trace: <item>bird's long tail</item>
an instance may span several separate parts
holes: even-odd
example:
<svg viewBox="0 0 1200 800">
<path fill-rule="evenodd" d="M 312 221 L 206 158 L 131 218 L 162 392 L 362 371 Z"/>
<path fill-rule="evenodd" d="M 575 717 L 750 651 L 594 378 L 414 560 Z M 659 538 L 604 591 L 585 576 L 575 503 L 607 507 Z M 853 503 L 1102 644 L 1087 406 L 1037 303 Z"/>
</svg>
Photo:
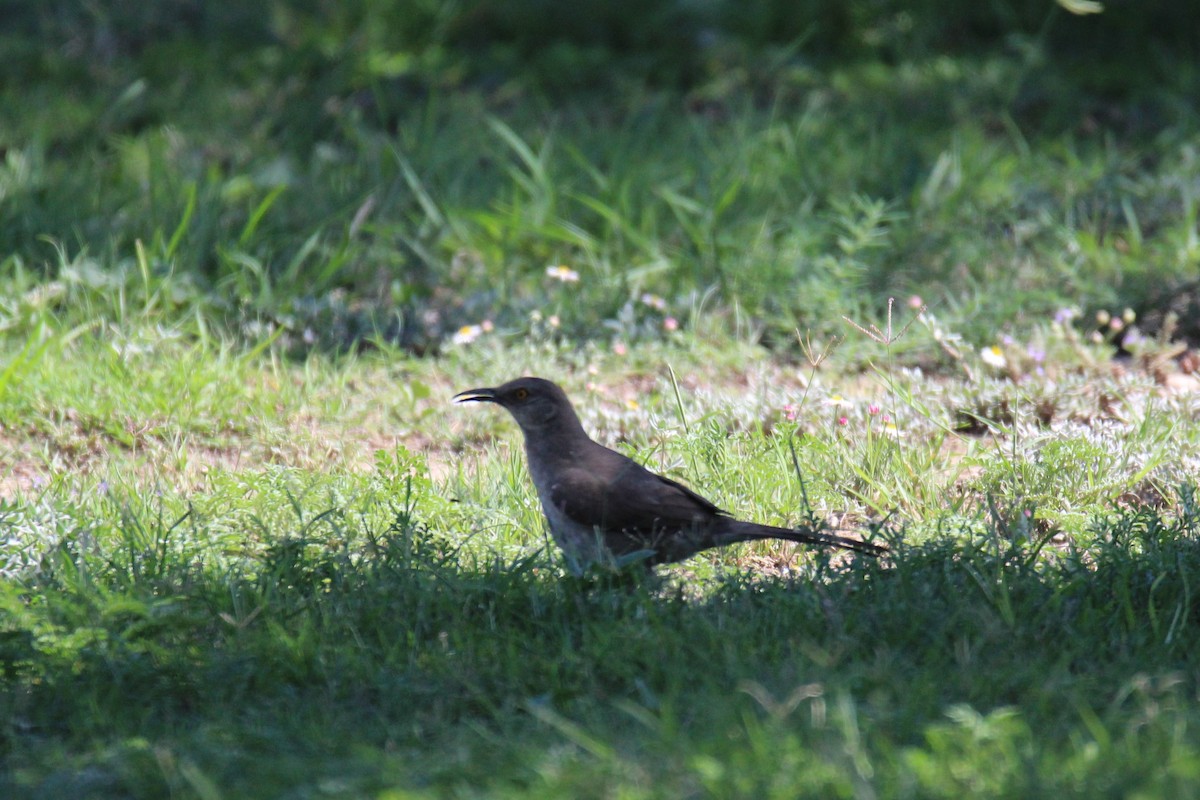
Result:
<svg viewBox="0 0 1200 800">
<path fill-rule="evenodd" d="M 881 545 L 803 528 L 791 529 L 735 520 L 730 520 L 715 537 L 719 544 L 725 544 L 766 539 L 780 539 L 803 544 L 811 544 L 845 549 L 877 557 L 888 552 L 888 548 Z"/>
</svg>

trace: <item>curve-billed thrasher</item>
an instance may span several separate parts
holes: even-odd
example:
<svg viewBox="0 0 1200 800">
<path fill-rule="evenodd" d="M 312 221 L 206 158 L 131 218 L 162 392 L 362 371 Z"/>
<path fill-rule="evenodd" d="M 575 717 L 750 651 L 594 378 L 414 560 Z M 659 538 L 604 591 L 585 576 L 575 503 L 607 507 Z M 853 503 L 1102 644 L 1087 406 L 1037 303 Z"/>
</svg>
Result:
<svg viewBox="0 0 1200 800">
<path fill-rule="evenodd" d="M 554 382 L 527 376 L 493 388 L 480 388 L 458 393 L 455 402 L 479 401 L 496 403 L 510 412 L 524 433 L 529 471 L 554 538 L 575 572 L 598 560 L 620 563 L 643 560 L 647 566 L 682 560 L 702 550 L 739 542 L 773 538 L 843 548 L 875 556 L 887 551 L 878 545 L 828 534 L 763 525 L 738 520 L 683 485 L 648 470 L 627 457 L 592 441 L 584 430 L 567 396 Z"/>
</svg>

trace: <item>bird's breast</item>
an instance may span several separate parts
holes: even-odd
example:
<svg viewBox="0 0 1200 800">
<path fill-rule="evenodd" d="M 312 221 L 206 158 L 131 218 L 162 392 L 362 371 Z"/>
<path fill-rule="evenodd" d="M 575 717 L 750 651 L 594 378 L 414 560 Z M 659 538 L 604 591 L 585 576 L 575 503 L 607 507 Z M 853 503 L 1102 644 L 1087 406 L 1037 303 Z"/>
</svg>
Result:
<svg viewBox="0 0 1200 800">
<path fill-rule="evenodd" d="M 599 532 L 592 526 L 580 523 L 567 515 L 565 508 L 554 501 L 556 495 L 561 496 L 562 492 L 558 491 L 557 483 L 568 469 L 569 460 L 532 457 L 527 461 L 530 475 L 554 540 L 574 564 L 586 564 L 600 557 L 603 546 Z"/>
</svg>

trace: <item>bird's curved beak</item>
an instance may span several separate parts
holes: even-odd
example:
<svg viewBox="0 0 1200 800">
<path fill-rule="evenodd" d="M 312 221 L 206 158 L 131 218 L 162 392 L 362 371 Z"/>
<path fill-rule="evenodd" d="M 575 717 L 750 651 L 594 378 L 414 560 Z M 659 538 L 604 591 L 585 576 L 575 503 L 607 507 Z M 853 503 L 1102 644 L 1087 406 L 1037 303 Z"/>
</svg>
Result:
<svg viewBox="0 0 1200 800">
<path fill-rule="evenodd" d="M 460 392 L 453 397 L 454 403 L 474 402 L 497 402 L 497 396 L 495 388 L 478 388 Z"/>
</svg>

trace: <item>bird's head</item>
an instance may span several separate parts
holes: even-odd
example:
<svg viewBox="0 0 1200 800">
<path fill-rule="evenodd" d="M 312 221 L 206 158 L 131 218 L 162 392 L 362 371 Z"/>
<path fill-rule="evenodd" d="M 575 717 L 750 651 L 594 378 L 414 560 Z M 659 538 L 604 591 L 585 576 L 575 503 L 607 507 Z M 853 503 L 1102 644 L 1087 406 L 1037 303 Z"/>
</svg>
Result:
<svg viewBox="0 0 1200 800">
<path fill-rule="evenodd" d="M 570 402 L 563 390 L 551 381 L 534 377 L 523 377 L 492 388 L 481 388 L 468 390 L 455 395 L 454 402 L 488 402 L 497 404 L 506 409 L 525 432 L 562 424 L 578 426 L 578 421 Z"/>
</svg>

